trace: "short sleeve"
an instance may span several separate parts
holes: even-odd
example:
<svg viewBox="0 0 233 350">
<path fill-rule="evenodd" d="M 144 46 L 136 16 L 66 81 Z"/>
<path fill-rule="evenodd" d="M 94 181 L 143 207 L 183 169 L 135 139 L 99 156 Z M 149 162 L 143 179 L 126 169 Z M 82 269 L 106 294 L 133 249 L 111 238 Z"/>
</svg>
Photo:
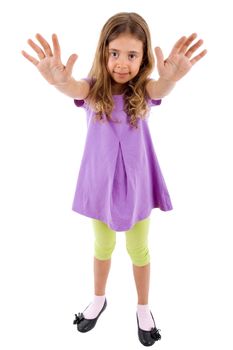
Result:
<svg viewBox="0 0 233 350">
<path fill-rule="evenodd" d="M 84 102 L 84 100 L 80 100 L 74 99 L 74 104 L 78 107 L 84 107 L 85 100 Z"/>
<path fill-rule="evenodd" d="M 148 104 L 150 107 L 155 106 L 157 106 L 161 104 L 162 103 L 162 99 L 148 99 Z"/>
</svg>

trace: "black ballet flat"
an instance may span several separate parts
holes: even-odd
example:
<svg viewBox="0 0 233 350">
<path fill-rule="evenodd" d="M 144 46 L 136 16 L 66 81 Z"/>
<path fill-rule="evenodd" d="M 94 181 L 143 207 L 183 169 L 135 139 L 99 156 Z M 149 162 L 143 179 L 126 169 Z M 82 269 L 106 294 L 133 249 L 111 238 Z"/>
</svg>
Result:
<svg viewBox="0 0 233 350">
<path fill-rule="evenodd" d="M 77 327 L 78 331 L 84 333 L 89 331 L 94 328 L 98 319 L 101 314 L 105 309 L 107 305 L 107 301 L 106 298 L 103 306 L 97 317 L 93 319 L 85 319 L 83 313 L 81 313 L 75 314 L 75 319 L 73 322 L 73 324 L 77 324 Z"/>
<path fill-rule="evenodd" d="M 151 314 L 152 317 L 154 322 L 154 327 L 149 331 L 144 330 L 140 329 L 139 324 L 138 316 L 136 312 L 138 328 L 138 337 L 140 342 L 145 346 L 151 346 L 157 341 L 161 339 L 161 336 L 159 332 L 160 330 L 156 328 L 154 319 L 152 313 Z"/>
</svg>

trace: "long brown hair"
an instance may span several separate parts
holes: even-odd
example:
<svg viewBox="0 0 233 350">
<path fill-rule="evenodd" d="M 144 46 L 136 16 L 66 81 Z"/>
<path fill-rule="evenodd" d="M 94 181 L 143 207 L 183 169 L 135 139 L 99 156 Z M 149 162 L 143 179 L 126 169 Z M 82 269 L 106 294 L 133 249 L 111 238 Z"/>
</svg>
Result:
<svg viewBox="0 0 233 350">
<path fill-rule="evenodd" d="M 143 43 L 143 57 L 139 72 L 133 79 L 128 82 L 124 91 L 124 110 L 128 116 L 130 125 L 137 128 L 137 119 L 146 117 L 148 110 L 146 99 L 147 98 L 145 86 L 149 76 L 154 68 L 154 58 L 152 50 L 150 32 L 147 24 L 141 16 L 133 12 L 122 12 L 110 17 L 103 27 L 100 36 L 91 70 L 88 75 L 91 82 L 91 88 L 87 100 L 96 113 L 96 119 L 100 121 L 105 113 L 107 120 L 111 120 L 111 114 L 114 107 L 111 86 L 111 78 L 107 69 L 108 55 L 108 47 L 109 43 L 123 33 L 128 33 L 134 36 Z"/>
</svg>

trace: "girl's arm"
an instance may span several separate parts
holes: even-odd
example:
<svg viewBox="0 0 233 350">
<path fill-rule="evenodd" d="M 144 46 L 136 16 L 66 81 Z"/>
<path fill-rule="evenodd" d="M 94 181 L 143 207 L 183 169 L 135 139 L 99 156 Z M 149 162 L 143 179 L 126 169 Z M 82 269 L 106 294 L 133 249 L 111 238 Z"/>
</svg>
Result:
<svg viewBox="0 0 233 350">
<path fill-rule="evenodd" d="M 67 83 L 55 84 L 54 85 L 59 91 L 73 98 L 78 100 L 82 100 L 86 98 L 87 97 L 89 93 L 90 87 L 89 83 L 85 80 L 81 80 L 77 81 L 75 79 L 71 78 Z"/>
<path fill-rule="evenodd" d="M 164 79 L 160 77 L 157 81 L 152 79 L 150 80 L 149 81 L 146 86 L 146 90 L 148 94 L 151 99 L 160 99 L 164 97 L 169 94 L 172 89 L 174 88 L 175 84 L 175 82 Z"/>
<path fill-rule="evenodd" d="M 36 66 L 42 75 L 50 84 L 55 86 L 58 90 L 67 95 L 73 98 L 78 99 L 85 99 L 88 95 L 90 87 L 87 81 L 83 80 L 76 81 L 72 76 L 72 72 L 74 64 L 78 57 L 76 54 L 72 54 L 69 58 L 65 67 L 61 61 L 61 52 L 59 42 L 56 34 L 52 34 L 53 48 L 53 52 L 47 41 L 39 34 L 37 34 L 36 37 L 40 43 L 43 49 L 32 41 L 30 38 L 27 42 L 38 55 L 39 60 L 31 56 L 26 52 L 22 51 L 23 56 Z"/>
<path fill-rule="evenodd" d="M 161 98 L 167 95 L 174 87 L 177 81 L 181 79 L 184 75 L 188 73 L 192 66 L 203 57 L 204 57 L 208 50 L 203 50 L 202 52 L 191 59 L 192 54 L 203 44 L 203 40 L 198 40 L 198 42 L 189 48 L 190 45 L 197 36 L 198 34 L 194 33 L 187 38 L 185 37 L 180 38 L 176 43 L 167 59 L 165 61 L 162 51 L 160 47 L 155 47 L 155 52 L 157 60 L 157 65 L 159 76 L 158 81 L 154 80 L 149 80 L 146 86 L 147 93 L 151 99 L 156 99 Z"/>
</svg>

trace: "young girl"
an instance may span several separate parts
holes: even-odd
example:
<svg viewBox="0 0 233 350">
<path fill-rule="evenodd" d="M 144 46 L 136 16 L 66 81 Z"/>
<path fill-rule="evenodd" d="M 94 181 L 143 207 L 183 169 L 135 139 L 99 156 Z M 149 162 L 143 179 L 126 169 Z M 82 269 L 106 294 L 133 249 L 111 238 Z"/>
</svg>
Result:
<svg viewBox="0 0 233 350">
<path fill-rule="evenodd" d="M 40 34 L 35 35 L 42 48 L 29 39 L 28 43 L 37 54 L 39 60 L 22 51 L 23 56 L 34 64 L 46 80 L 60 91 L 73 98 L 76 105 L 85 108 L 87 115 L 87 136 L 73 203 L 73 210 L 92 219 L 95 236 L 94 265 L 94 281 L 95 287 L 93 300 L 83 312 L 76 315 L 74 322 L 80 332 L 87 332 L 93 328 L 107 304 L 105 290 L 111 262 L 111 255 L 115 245 L 116 231 L 126 231 L 126 246 L 133 264 L 133 270 L 138 297 L 138 302 L 136 315 L 139 341 L 146 346 L 150 346 L 161 337 L 148 304 L 150 269 L 150 258 L 148 246 L 148 237 L 151 209 L 156 208 L 167 211 L 172 209 L 170 197 L 157 160 L 148 126 L 148 114 L 151 106 L 161 104 L 161 99 L 169 93 L 175 85 L 207 51 L 205 50 L 192 58 L 193 54 L 202 44 L 202 39 L 192 44 L 197 37 L 195 33 L 187 37 L 181 37 L 174 46 L 166 61 L 159 46 L 155 48 L 159 77 L 157 81 L 150 78 L 154 65 L 154 59 L 148 25 L 142 17 L 135 13 L 122 12 L 111 17 L 105 24 L 101 32 L 93 64 L 87 78 L 77 81 L 72 76 L 72 70 L 78 55 L 73 54 L 69 58 L 65 67 L 62 63 L 60 48 L 57 36 L 52 34 L 53 51 L 48 43 Z"/>
</svg>

